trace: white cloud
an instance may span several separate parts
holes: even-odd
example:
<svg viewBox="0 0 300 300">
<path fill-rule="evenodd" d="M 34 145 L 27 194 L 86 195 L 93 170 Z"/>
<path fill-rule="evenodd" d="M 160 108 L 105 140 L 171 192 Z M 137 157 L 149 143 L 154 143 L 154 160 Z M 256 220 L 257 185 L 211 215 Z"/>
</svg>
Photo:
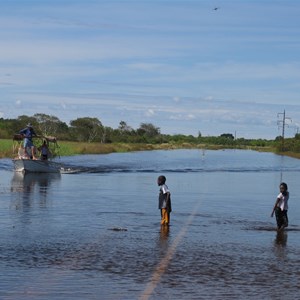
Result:
<svg viewBox="0 0 300 300">
<path fill-rule="evenodd" d="M 197 118 L 195 115 L 190 113 L 191 114 L 180 114 L 172 115 L 168 118 L 171 120 L 186 121 L 193 120 Z"/>
<path fill-rule="evenodd" d="M 166 66 L 166 65 L 154 63 L 142 63 L 136 62 L 138 63 L 131 64 L 127 64 L 126 67 L 139 70 L 142 71 L 162 71 Z"/>
<path fill-rule="evenodd" d="M 60 104 L 63 110 L 64 108 L 64 110 L 67 109 L 67 105 L 63 102 L 60 103 Z"/>
<path fill-rule="evenodd" d="M 148 109 L 145 113 L 145 114 L 147 117 L 151 117 L 155 115 L 155 113 L 153 109 Z"/>
</svg>

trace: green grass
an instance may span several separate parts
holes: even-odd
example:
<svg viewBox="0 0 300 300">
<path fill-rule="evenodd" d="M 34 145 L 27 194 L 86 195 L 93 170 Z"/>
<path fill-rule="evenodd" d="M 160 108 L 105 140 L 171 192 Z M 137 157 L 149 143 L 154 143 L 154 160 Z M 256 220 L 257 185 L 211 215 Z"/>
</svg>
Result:
<svg viewBox="0 0 300 300">
<path fill-rule="evenodd" d="M 0 158 L 3 158 L 14 157 L 16 154 L 17 153 L 13 154 L 13 142 L 12 140 L 0 139 Z"/>
<path fill-rule="evenodd" d="M 59 145 L 58 154 L 61 156 L 68 156 L 84 154 L 104 154 L 116 152 L 128 152 L 132 151 L 153 150 L 157 150 L 161 149 L 165 150 L 176 149 L 206 149 L 215 150 L 231 148 L 246 149 L 250 149 L 260 151 L 272 152 L 276 153 L 275 149 L 271 147 L 232 147 L 224 145 L 197 144 L 185 143 L 180 144 L 174 143 L 152 144 L 148 144 L 120 143 L 115 143 L 109 144 L 95 143 L 75 142 L 63 141 L 59 141 L 58 144 Z M 13 143 L 13 141 L 8 139 L 0 139 L 0 158 L 11 158 L 16 157 L 17 151 L 13 152 L 13 146 L 17 147 L 18 143 Z M 300 158 L 300 154 L 291 152 L 286 152 L 282 153 L 277 153 L 297 158 Z"/>
<path fill-rule="evenodd" d="M 187 148 L 200 148 L 200 146 L 185 143 L 183 144 L 174 144 L 170 143 L 160 144 L 123 143 L 112 143 L 110 144 L 94 143 L 76 142 L 62 141 L 58 141 L 58 154 L 61 156 L 69 156 L 83 154 L 104 154 L 116 152 L 122 153 L 123 152 L 139 151 L 146 150 L 170 149 Z M 11 140 L 0 139 L 0 158 L 11 158 L 16 156 L 17 150 L 13 153 L 13 146 L 18 147 L 18 143 L 14 142 Z"/>
<path fill-rule="evenodd" d="M 145 150 L 164 149 L 169 149 L 172 147 L 167 144 L 158 145 L 142 144 L 136 144 L 116 143 L 112 144 L 92 143 L 78 142 L 58 141 L 58 154 L 61 156 L 69 156 L 83 154 L 104 154 L 116 152 L 125 152 Z M 5 139 L 0 139 L 0 158 L 12 158 L 16 156 L 19 144 L 11 140 Z M 13 151 L 13 147 L 15 147 L 16 151 Z"/>
</svg>

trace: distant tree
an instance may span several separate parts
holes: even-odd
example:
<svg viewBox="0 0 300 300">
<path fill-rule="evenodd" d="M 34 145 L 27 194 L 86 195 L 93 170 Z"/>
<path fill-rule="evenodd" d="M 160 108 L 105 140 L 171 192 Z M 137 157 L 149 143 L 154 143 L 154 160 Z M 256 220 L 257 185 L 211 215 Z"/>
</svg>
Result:
<svg viewBox="0 0 300 300">
<path fill-rule="evenodd" d="M 115 136 L 114 132 L 117 130 L 112 129 L 114 128 L 104 126 L 102 131 L 101 138 L 101 143 L 112 143 L 114 140 L 114 136 Z"/>
<path fill-rule="evenodd" d="M 298 133 L 295 134 L 295 139 L 298 140 L 300 140 L 300 134 Z"/>
<path fill-rule="evenodd" d="M 69 134 L 69 129 L 68 125 L 64 122 L 60 122 L 59 124 L 58 122 L 58 127 L 56 133 L 56 137 L 60 139 L 61 140 L 71 140 L 70 133 Z"/>
<path fill-rule="evenodd" d="M 60 128 L 62 130 L 66 128 L 65 126 L 66 124 L 59 120 L 59 118 L 45 114 L 38 113 L 33 116 L 38 124 L 38 127 L 43 136 L 54 135 L 56 135 Z"/>
<path fill-rule="evenodd" d="M 16 124 L 18 124 L 19 128 L 18 131 L 25 127 L 26 127 L 27 124 L 30 123 L 34 126 L 33 127 L 37 128 L 37 121 L 34 117 L 30 117 L 25 115 L 22 115 L 18 117 L 16 121 L 17 121 Z"/>
<path fill-rule="evenodd" d="M 226 138 L 234 140 L 234 136 L 230 133 L 224 133 L 219 136 L 225 138 Z"/>
<path fill-rule="evenodd" d="M 76 120 L 72 120 L 70 123 L 73 136 L 79 141 L 85 141 L 90 142 L 95 141 L 98 137 L 98 140 L 101 140 L 103 133 L 103 128 L 102 124 L 98 118 L 95 118 L 86 117 L 82 118 L 77 118 Z"/>
<path fill-rule="evenodd" d="M 113 140 L 117 142 L 122 142 L 127 143 L 133 141 L 135 133 L 135 130 L 124 121 L 121 121 L 119 124 L 118 129 L 114 130 L 114 135 Z"/>
<path fill-rule="evenodd" d="M 153 124 L 149 123 L 141 123 L 139 128 L 137 130 L 138 135 L 144 136 L 142 135 L 144 135 L 148 137 L 154 137 L 160 135 L 160 129 L 159 127 L 155 127 Z"/>
<path fill-rule="evenodd" d="M 128 125 L 127 124 L 125 121 L 120 121 L 118 129 L 119 129 L 121 133 L 131 133 L 133 132 L 133 128 Z"/>
</svg>

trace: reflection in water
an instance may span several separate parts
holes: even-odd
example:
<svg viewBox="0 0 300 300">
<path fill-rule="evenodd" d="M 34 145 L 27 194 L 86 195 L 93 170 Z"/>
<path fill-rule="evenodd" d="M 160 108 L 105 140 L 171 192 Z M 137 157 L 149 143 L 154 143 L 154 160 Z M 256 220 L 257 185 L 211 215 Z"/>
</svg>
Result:
<svg viewBox="0 0 300 300">
<path fill-rule="evenodd" d="M 170 229 L 169 231 L 169 226 L 163 225 L 161 225 L 160 234 L 160 241 L 162 242 L 166 242 L 164 241 L 168 240 Z"/>
<path fill-rule="evenodd" d="M 159 248 L 161 251 L 161 255 L 164 256 L 168 250 L 169 244 L 169 237 L 170 233 L 169 226 L 161 225 L 160 231 L 159 234 Z"/>
<path fill-rule="evenodd" d="M 286 247 L 287 243 L 287 232 L 285 231 L 277 231 L 276 240 L 275 238 L 275 243 L 277 246 Z"/>
<path fill-rule="evenodd" d="M 278 259 L 282 260 L 286 258 L 286 252 L 287 240 L 288 236 L 286 231 L 277 231 L 277 233 L 274 242 L 274 250 L 275 254 Z"/>
<path fill-rule="evenodd" d="M 50 185 L 52 181 L 60 179 L 60 174 L 54 173 L 29 173 L 15 172 L 12 179 L 11 183 L 12 201 L 11 206 L 17 209 L 30 209 L 34 203 L 34 199 L 39 199 L 39 205 L 42 207 L 46 206 L 47 194 Z"/>
</svg>

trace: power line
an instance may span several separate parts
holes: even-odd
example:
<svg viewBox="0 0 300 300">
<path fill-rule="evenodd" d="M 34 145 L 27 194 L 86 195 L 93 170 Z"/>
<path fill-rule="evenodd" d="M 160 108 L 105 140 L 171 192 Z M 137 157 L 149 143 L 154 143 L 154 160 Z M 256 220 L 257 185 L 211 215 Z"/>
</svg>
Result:
<svg viewBox="0 0 300 300">
<path fill-rule="evenodd" d="M 285 132 L 285 128 L 286 126 L 289 127 L 287 123 L 286 124 L 286 120 L 290 120 L 291 123 L 292 121 L 292 119 L 288 117 L 286 117 L 285 111 L 285 109 L 283 113 L 279 113 L 277 114 L 277 118 L 279 118 L 282 114 L 282 120 L 278 120 L 277 122 L 278 128 L 282 127 L 282 151 L 284 151 L 284 144 Z"/>
</svg>

